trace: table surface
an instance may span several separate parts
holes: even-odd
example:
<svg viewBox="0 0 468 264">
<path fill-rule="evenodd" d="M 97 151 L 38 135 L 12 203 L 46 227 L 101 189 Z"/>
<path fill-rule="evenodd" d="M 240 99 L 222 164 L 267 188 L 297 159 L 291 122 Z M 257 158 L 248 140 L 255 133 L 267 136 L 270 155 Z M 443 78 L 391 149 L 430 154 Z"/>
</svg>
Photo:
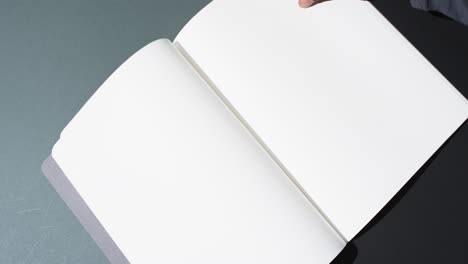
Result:
<svg viewBox="0 0 468 264">
<path fill-rule="evenodd" d="M 48 156 L 62 129 L 106 78 L 132 54 L 149 42 L 161 38 L 172 39 L 188 20 L 210 0 L 142 0 L 138 1 L 108 0 L 97 1 L 93 0 L 69 1 L 51 0 L 39 1 L 17 0 L 0 2 L 0 263 L 14 264 L 65 263 L 109 263 L 41 173 L 40 168 L 42 161 Z M 467 263 L 468 256 L 465 252 L 468 233 L 467 193 L 468 181 L 468 127 L 466 123 L 444 146 L 399 195 L 385 211 L 385 217 L 377 221 L 346 250 L 337 263 Z M 468 91 L 468 28 L 449 20 L 411 9 L 408 2 L 403 0 L 381 1 L 374 2 L 378 9 L 467 97 Z"/>
</svg>

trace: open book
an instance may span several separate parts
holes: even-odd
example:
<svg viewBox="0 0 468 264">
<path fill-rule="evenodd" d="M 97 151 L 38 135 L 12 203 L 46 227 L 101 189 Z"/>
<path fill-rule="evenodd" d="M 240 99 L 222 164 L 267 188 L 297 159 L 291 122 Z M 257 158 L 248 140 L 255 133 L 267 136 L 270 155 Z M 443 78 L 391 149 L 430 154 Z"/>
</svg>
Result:
<svg viewBox="0 0 468 264">
<path fill-rule="evenodd" d="M 43 169 L 50 181 L 112 263 L 329 263 L 359 231 L 364 227 L 468 117 L 467 100 L 368 3 L 354 0 L 336 0 L 305 10 L 298 8 L 295 0 L 270 0 L 268 6 L 261 0 L 215 0 L 189 22 L 174 41 L 158 40 L 141 49 L 119 68 L 97 91 L 63 131 Z"/>
</svg>

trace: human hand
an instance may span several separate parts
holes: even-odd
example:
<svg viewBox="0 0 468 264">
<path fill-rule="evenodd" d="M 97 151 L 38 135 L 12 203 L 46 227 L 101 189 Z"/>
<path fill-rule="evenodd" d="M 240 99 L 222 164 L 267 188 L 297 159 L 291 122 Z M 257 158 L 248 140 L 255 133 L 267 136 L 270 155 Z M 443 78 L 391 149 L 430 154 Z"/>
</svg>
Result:
<svg viewBox="0 0 468 264">
<path fill-rule="evenodd" d="M 299 0 L 299 6 L 303 8 L 307 8 L 312 6 L 318 3 L 323 2 L 328 0 Z"/>
<path fill-rule="evenodd" d="M 330 0 L 299 0 L 299 6 L 303 8 L 307 8 L 322 2 L 328 1 Z"/>
</svg>

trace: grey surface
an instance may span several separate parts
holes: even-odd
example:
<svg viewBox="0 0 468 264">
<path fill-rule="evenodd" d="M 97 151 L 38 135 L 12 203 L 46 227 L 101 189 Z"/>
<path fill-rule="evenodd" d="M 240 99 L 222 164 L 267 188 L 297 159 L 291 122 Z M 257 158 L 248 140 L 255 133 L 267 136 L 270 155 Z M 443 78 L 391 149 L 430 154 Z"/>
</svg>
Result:
<svg viewBox="0 0 468 264">
<path fill-rule="evenodd" d="M 61 131 L 67 123 L 105 79 L 130 55 L 151 41 L 160 38 L 173 38 L 186 22 L 209 1 L 205 0 L 151 0 L 147 1 L 95 0 L 66 1 L 62 0 L 32 1 L 13 0 L 0 2 L 0 264 L 108 263 L 105 257 L 41 173 L 41 164 L 48 156 Z"/>
<path fill-rule="evenodd" d="M 102 225 L 74 187 L 65 175 L 52 156 L 49 156 L 42 165 L 41 169 L 43 173 L 60 196 L 79 221 L 107 258 L 111 264 L 129 264 L 129 262 L 123 253 L 115 243 Z M 103 194 L 104 196 L 105 189 L 104 188 Z"/>
</svg>

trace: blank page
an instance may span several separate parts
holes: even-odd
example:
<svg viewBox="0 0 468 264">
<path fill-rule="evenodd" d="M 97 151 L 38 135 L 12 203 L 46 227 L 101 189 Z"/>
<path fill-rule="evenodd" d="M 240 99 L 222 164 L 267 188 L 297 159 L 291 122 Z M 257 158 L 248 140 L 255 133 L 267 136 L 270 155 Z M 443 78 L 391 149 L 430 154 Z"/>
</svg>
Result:
<svg viewBox="0 0 468 264">
<path fill-rule="evenodd" d="M 327 2 L 306 10 L 298 8 L 296 0 L 216 0 L 198 14 L 184 29 L 176 39 L 259 136 L 348 240 L 355 236 L 468 117 L 468 102 L 442 77 L 368 2 L 353 0 L 339 0 Z"/>
<path fill-rule="evenodd" d="M 130 263 L 252 263 L 328 263 L 344 248 L 344 242 L 263 150 L 167 39 L 161 40 L 147 46 L 132 57 L 107 80 L 65 129 L 53 150 L 53 157 L 80 195 L 126 257 Z"/>
</svg>

